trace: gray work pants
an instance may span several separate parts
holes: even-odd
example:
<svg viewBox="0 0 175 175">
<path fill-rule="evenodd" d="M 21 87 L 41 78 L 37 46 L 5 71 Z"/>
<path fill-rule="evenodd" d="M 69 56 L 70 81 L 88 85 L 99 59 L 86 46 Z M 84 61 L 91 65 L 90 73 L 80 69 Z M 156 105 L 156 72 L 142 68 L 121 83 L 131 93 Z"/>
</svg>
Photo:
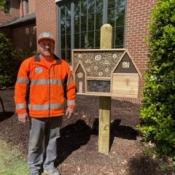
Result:
<svg viewBox="0 0 175 175">
<path fill-rule="evenodd" d="M 50 118 L 43 118 L 41 119 L 31 118 L 30 132 L 29 139 L 28 158 L 28 162 L 31 174 L 32 175 L 38 175 L 41 173 L 38 173 L 42 170 L 40 169 L 49 170 L 54 168 L 54 163 L 57 156 L 57 140 L 60 136 L 60 129 L 62 118 L 62 117 L 54 117 Z"/>
</svg>

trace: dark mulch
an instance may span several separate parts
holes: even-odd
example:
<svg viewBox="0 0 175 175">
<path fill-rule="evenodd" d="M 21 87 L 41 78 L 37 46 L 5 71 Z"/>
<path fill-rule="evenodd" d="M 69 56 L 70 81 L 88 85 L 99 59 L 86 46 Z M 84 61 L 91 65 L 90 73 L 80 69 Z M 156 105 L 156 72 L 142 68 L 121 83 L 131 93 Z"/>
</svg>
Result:
<svg viewBox="0 0 175 175">
<path fill-rule="evenodd" d="M 59 168 L 63 175 L 163 175 L 159 169 L 158 162 L 148 157 L 143 154 L 143 146 L 137 139 L 138 133 L 134 128 L 139 122 L 139 104 L 127 101 L 120 101 L 116 99 L 112 99 L 111 118 L 111 148 L 108 156 L 98 153 L 98 97 L 92 97 L 78 96 L 77 101 L 77 108 L 73 117 L 68 119 L 64 116 L 61 132 L 61 137 L 58 143 L 59 156 L 57 162 Z M 13 90 L 1 90 L 0 94 L 4 102 L 6 113 L 0 112 L 0 129 L 1 127 L 0 137 L 4 139 L 11 144 L 18 145 L 20 148 L 22 153 L 26 158 L 27 152 L 28 134 L 29 128 L 29 124 L 20 124 L 17 120 L 16 116 L 14 113 Z M 1 112 L 1 105 L 0 110 Z"/>
</svg>

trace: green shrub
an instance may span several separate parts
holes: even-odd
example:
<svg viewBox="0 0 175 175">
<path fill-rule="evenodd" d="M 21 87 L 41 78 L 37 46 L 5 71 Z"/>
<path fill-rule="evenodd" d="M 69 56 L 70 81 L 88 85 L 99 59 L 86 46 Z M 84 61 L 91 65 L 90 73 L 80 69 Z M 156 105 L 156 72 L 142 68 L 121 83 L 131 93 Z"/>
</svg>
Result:
<svg viewBox="0 0 175 175">
<path fill-rule="evenodd" d="M 141 124 L 139 128 L 146 140 L 150 140 L 155 142 L 157 146 L 157 149 L 161 154 L 175 156 L 175 0 L 157 0 L 157 3 L 153 11 L 152 16 L 150 27 L 150 35 L 149 39 L 150 53 L 150 59 L 148 69 L 145 76 L 144 96 L 142 105 L 141 110 Z"/>
<path fill-rule="evenodd" d="M 11 42 L 10 41 L 4 34 L 0 33 L 0 87 L 4 87 L 13 86 L 16 80 L 16 78 L 18 70 L 20 64 L 23 59 L 30 56 L 34 54 L 35 53 L 30 50 L 26 51 L 22 50 L 18 50 L 14 49 L 14 48 Z"/>
<path fill-rule="evenodd" d="M 0 0 L 0 10 L 2 10 L 3 9 L 5 4 L 5 0 Z"/>
<path fill-rule="evenodd" d="M 18 62 L 16 58 L 16 53 L 13 47 L 12 46 L 11 42 L 6 38 L 4 34 L 0 33 L 0 87 L 5 86 L 10 86 L 14 83 L 17 70 Z"/>
</svg>

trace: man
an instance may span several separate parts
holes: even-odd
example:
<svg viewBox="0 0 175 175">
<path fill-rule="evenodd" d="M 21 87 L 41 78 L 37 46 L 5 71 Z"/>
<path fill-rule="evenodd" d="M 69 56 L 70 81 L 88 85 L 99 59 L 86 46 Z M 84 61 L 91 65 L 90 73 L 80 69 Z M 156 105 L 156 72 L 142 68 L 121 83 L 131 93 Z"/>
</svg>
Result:
<svg viewBox="0 0 175 175">
<path fill-rule="evenodd" d="M 47 32 L 42 32 L 38 38 L 39 54 L 35 56 L 29 58 L 23 61 L 20 67 L 15 87 L 15 96 L 16 110 L 19 121 L 25 123 L 28 117 L 30 120 L 30 134 L 29 138 L 28 161 L 31 175 L 40 175 L 43 168 L 44 174 L 51 175 L 60 175 L 59 171 L 54 167 L 54 162 L 57 156 L 57 140 L 60 136 L 60 129 L 61 119 L 65 112 L 64 109 L 65 95 L 67 99 L 67 105 L 66 114 L 69 118 L 72 115 L 75 104 L 75 84 L 70 68 L 69 64 L 65 61 L 59 58 L 54 55 L 54 49 L 55 41 L 51 33 Z"/>
</svg>

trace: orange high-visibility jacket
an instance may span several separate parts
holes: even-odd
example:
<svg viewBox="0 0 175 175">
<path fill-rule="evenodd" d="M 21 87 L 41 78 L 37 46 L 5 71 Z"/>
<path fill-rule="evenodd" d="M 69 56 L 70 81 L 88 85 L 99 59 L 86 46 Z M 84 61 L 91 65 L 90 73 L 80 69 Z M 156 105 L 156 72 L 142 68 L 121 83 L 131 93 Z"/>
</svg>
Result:
<svg viewBox="0 0 175 175">
<path fill-rule="evenodd" d="M 75 99 L 76 95 L 75 90 L 75 83 L 70 68 L 69 64 L 65 61 L 61 59 L 54 56 L 54 61 L 50 63 L 50 62 L 46 61 L 41 55 L 38 56 L 34 56 L 27 59 L 23 61 L 20 67 L 15 87 L 15 96 L 16 110 L 17 114 L 29 113 L 31 117 L 39 118 L 50 117 L 60 116 L 64 115 L 64 111 L 65 95 L 67 99 L 67 105 L 70 109 L 75 107 Z"/>
</svg>

